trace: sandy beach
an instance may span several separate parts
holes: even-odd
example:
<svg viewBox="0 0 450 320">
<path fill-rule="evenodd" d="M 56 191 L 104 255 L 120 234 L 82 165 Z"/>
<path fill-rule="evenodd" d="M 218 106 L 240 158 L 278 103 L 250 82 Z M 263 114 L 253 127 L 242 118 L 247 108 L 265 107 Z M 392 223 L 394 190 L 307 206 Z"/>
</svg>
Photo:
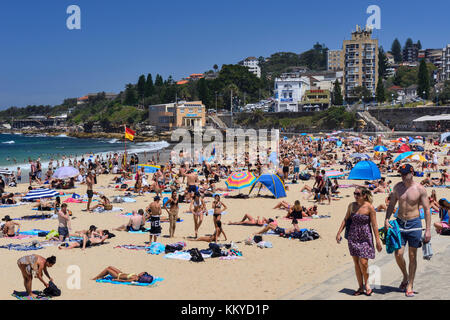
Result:
<svg viewBox="0 0 450 320">
<path fill-rule="evenodd" d="M 341 199 L 319 206 L 319 215 L 328 215 L 332 217 L 299 222 L 301 228 L 312 228 L 320 234 L 320 239 L 304 242 L 282 238 L 275 235 L 263 235 L 264 240 L 272 242 L 273 248 L 260 249 L 256 246 L 245 245 L 243 240 L 262 229 L 256 226 L 223 226 L 229 241 L 222 240 L 218 243 L 243 242 L 237 243 L 244 259 L 232 260 L 207 259 L 201 263 L 163 258 L 164 254 L 152 255 L 142 250 L 128 250 L 114 247 L 120 245 L 142 245 L 149 240 L 148 234 L 135 234 L 111 230 L 128 222 L 128 218 L 120 216 L 120 212 L 100 213 L 83 212 L 87 204 L 69 204 L 69 209 L 73 212 L 72 231 L 86 229 L 93 224 L 100 228 L 109 230 L 116 234 L 114 238 L 107 240 L 107 244 L 86 249 L 60 250 L 54 246 L 35 251 L 17 251 L 1 249 L 2 258 L 0 262 L 2 289 L 0 293 L 0 299 L 14 299 L 10 294 L 15 290 L 24 291 L 22 275 L 15 262 L 22 256 L 34 253 L 47 257 L 53 255 L 57 257 L 56 265 L 48 271 L 62 291 L 61 297 L 55 299 L 124 300 L 129 299 L 240 299 L 283 299 L 300 288 L 314 287 L 338 272 L 352 266 L 352 260 L 345 240 L 338 244 L 335 239 L 338 228 L 344 217 L 349 203 L 354 200 L 353 195 L 354 188 L 340 188 Z M 287 198 L 277 199 L 258 197 L 254 191 L 249 199 L 221 199 L 228 207 L 227 213 L 222 216 L 222 222 L 239 221 L 247 212 L 253 216 L 273 217 L 280 216 L 278 220 L 281 227 L 291 227 L 291 221 L 282 219 L 286 210 L 272 209 L 281 199 L 291 203 L 298 199 L 306 207 L 313 205 L 313 201 L 305 200 L 306 194 L 298 192 L 305 182 L 301 181 L 297 184 L 288 184 Z M 107 266 L 114 266 L 127 273 L 145 271 L 164 280 L 153 287 L 143 287 L 97 283 L 91 279 Z M 176 224 L 175 238 L 168 238 L 169 223 L 162 223 L 162 235 L 157 241 L 165 244 L 186 240 L 188 248 L 208 249 L 208 243 L 183 238 L 194 234 L 194 224 L 192 214 L 184 213 L 190 205 L 182 202 L 179 217 L 185 221 Z M 113 175 L 101 175 L 93 189 L 110 197 L 124 194 L 113 187 Z M 113 206 L 123 208 L 122 214 L 146 207 L 152 201 L 155 193 L 135 197 L 137 203 L 120 203 Z M 57 229 L 58 221 L 51 219 L 39 221 L 19 221 L 21 231 L 36 228 L 44 230 Z M 13 218 L 39 213 L 31 210 L 31 204 L 8 208 L 0 208 L 0 216 L 9 215 Z M 213 216 L 205 216 L 198 235 L 213 234 Z M 29 242 L 34 239 L 44 239 L 38 237 L 21 240 L 0 238 L 0 245 Z M 70 288 L 74 271 L 79 267 L 81 282 L 79 288 Z M 387 194 L 374 194 L 374 207 L 384 202 Z M 448 197 L 450 193 L 447 188 L 436 188 L 437 198 Z M 67 191 L 85 195 L 87 186 L 77 184 L 77 188 Z M 395 184 L 402 179 L 395 173 L 385 176 Z M 27 184 L 8 189 L 14 192 L 26 192 Z M 43 286 L 38 279 L 33 279 L 33 290 L 42 290 Z M 339 180 L 340 184 L 356 184 L 363 185 L 364 181 Z M 383 226 L 385 212 L 379 212 L 377 218 L 379 227 Z M 348 288 L 357 288 L 356 278 L 349 278 Z M 384 249 L 374 261 L 368 263 L 373 264 L 386 253 Z M 207 207 L 211 208 L 212 198 L 205 198 Z M 432 223 L 439 221 L 438 215 L 432 215 Z M 419 251 L 418 265 L 424 264 Z M 399 281 L 401 277 L 398 269 L 394 269 Z M 222 179 L 218 187 L 226 187 Z M 439 173 L 433 173 L 431 177 L 439 177 Z M 312 179 L 305 184 L 313 185 Z M 432 189 L 426 188 L 429 196 Z M 242 193 L 248 193 L 249 189 L 244 189 Z M 338 171 L 342 166 L 334 166 Z M 71 196 L 63 196 L 63 201 Z M 441 154 L 439 162 L 444 158 Z M 415 177 L 415 181 L 423 180 Z M 270 193 L 263 191 L 262 195 Z"/>
</svg>

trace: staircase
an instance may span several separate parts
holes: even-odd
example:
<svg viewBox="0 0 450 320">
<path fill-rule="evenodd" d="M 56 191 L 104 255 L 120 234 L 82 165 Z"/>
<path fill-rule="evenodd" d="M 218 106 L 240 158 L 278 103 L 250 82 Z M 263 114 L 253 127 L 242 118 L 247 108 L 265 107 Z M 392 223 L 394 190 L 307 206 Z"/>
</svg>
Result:
<svg viewBox="0 0 450 320">
<path fill-rule="evenodd" d="M 222 130 L 226 130 L 227 129 L 227 125 L 216 115 L 208 115 L 208 117 L 207 117 L 210 123 L 213 123 L 215 126 L 216 127 Z"/>
<path fill-rule="evenodd" d="M 371 127 L 377 132 L 391 132 L 391 129 L 386 126 L 370 114 L 369 112 L 365 111 L 359 111 L 361 112 L 357 112 L 357 116 L 362 119 L 367 123 L 369 127 Z"/>
</svg>

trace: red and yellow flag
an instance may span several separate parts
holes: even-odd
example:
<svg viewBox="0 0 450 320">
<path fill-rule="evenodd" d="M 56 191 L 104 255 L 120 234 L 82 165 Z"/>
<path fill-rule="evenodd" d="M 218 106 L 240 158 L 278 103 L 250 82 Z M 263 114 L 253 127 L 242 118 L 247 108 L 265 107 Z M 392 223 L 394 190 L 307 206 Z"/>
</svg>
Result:
<svg viewBox="0 0 450 320">
<path fill-rule="evenodd" d="M 135 135 L 135 131 L 132 130 L 126 127 L 125 128 L 125 138 L 131 140 L 129 141 L 133 141 Z"/>
</svg>

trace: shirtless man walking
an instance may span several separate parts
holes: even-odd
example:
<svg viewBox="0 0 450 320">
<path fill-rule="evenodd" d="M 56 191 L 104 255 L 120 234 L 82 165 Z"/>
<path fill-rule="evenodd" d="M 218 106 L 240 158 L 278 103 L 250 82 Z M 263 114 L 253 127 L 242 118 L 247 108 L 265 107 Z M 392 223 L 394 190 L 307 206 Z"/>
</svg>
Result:
<svg viewBox="0 0 450 320">
<path fill-rule="evenodd" d="M 283 165 L 283 171 L 284 181 L 287 181 L 289 175 L 290 161 L 289 157 L 286 155 L 282 161 Z"/>
<path fill-rule="evenodd" d="M 422 246 L 422 225 L 420 217 L 419 206 L 423 206 L 425 215 L 426 229 L 424 239 L 425 244 L 431 240 L 431 224 L 430 205 L 425 188 L 420 184 L 413 181 L 414 170 L 412 166 L 408 164 L 404 164 L 398 169 L 402 177 L 402 182 L 398 183 L 391 194 L 391 200 L 387 209 L 385 221 L 385 229 L 387 230 L 391 227 L 389 220 L 398 201 L 399 209 L 397 220 L 401 232 L 402 248 L 394 252 L 396 261 L 403 275 L 403 279 L 399 289 L 406 290 L 405 295 L 408 297 L 414 297 L 413 284 L 417 266 L 417 249 Z M 406 262 L 403 256 L 407 242 L 409 245 L 409 271 L 406 267 Z"/>
<path fill-rule="evenodd" d="M 86 211 L 91 211 L 90 207 L 90 203 L 91 204 L 94 192 L 93 191 L 93 185 L 94 181 L 92 171 L 90 171 L 89 170 L 88 175 L 86 178 L 87 192 L 88 198 L 87 207 Z"/>
<path fill-rule="evenodd" d="M 192 194 L 191 195 L 191 198 L 193 198 L 193 195 L 198 191 L 198 187 L 197 186 L 199 182 L 199 179 L 197 174 L 192 168 L 186 176 L 186 180 L 188 193 Z"/>
<path fill-rule="evenodd" d="M 160 198 L 161 197 L 157 196 L 155 197 L 154 198 L 154 202 L 151 203 L 147 208 L 147 215 L 145 220 L 150 219 L 150 224 L 151 224 L 149 240 L 151 244 L 152 243 L 152 239 L 153 237 L 155 243 L 157 241 L 157 237 L 161 235 L 160 217 L 162 213 L 162 211 L 160 203 Z"/>
</svg>

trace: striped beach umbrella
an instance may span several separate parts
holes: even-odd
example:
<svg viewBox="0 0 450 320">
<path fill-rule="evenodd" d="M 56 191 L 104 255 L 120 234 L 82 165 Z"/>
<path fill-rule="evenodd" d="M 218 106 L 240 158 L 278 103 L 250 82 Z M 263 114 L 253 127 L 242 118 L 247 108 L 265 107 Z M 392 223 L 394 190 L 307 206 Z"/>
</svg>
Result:
<svg viewBox="0 0 450 320">
<path fill-rule="evenodd" d="M 13 174 L 13 172 L 9 170 L 5 169 L 0 169 L 0 175 L 9 175 Z"/>
<path fill-rule="evenodd" d="M 330 170 L 325 172 L 325 175 L 330 178 L 337 178 L 345 176 L 345 174 L 346 173 L 335 170 Z"/>
<path fill-rule="evenodd" d="M 375 151 L 380 152 L 386 152 L 388 150 L 385 146 L 379 145 L 380 146 L 375 146 L 374 149 Z"/>
<path fill-rule="evenodd" d="M 406 159 L 412 160 L 415 161 L 426 162 L 427 160 L 426 158 L 419 154 L 414 154 L 412 155 L 407 157 Z"/>
<path fill-rule="evenodd" d="M 401 153 L 399 156 L 398 155 L 394 161 L 394 163 L 401 161 L 414 154 L 413 152 L 410 151 L 408 152 Z"/>
<path fill-rule="evenodd" d="M 228 189 L 242 189 L 251 186 L 256 180 L 256 178 L 253 173 L 249 172 L 238 172 L 231 175 L 226 179 L 225 183 Z"/>
<path fill-rule="evenodd" d="M 30 190 L 25 197 L 21 198 L 24 200 L 28 200 L 28 201 L 40 199 L 45 198 L 50 198 L 56 196 L 58 196 L 60 193 L 56 191 L 51 189 L 43 188 L 44 189 L 40 189 Z"/>
</svg>

